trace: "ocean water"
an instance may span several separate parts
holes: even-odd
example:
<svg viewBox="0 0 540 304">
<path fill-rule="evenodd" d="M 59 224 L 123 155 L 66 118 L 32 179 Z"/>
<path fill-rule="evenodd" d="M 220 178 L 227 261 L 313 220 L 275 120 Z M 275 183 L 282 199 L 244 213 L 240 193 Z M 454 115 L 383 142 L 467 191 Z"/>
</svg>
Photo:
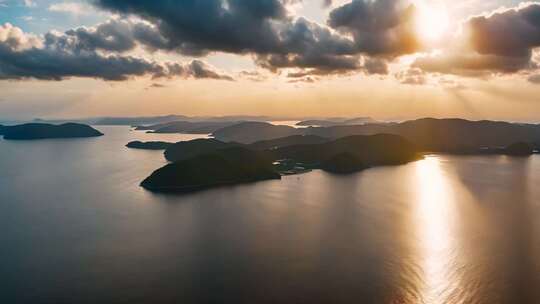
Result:
<svg viewBox="0 0 540 304">
<path fill-rule="evenodd" d="M 131 140 L 187 140 L 195 137 L 184 135 L 145 134 L 122 127 L 98 127 L 106 136 L 89 139 L 24 141 L 0 141 L 0 303 L 322 303 L 531 304 L 540 302 L 540 157 L 514 158 L 499 156 L 474 157 L 431 155 L 422 160 L 401 166 L 376 168 L 348 176 L 339 176 L 317 171 L 272 181 L 213 189 L 188 195 L 166 195 L 147 192 L 137 185 L 152 171 L 165 164 L 161 151 L 129 150 L 123 146 Z"/>
</svg>

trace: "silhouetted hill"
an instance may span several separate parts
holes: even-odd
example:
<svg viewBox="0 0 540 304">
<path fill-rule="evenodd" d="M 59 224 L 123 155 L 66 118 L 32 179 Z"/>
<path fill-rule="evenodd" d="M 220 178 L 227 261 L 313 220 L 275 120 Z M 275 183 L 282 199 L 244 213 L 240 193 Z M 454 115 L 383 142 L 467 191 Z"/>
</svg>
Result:
<svg viewBox="0 0 540 304">
<path fill-rule="evenodd" d="M 161 124 L 154 125 L 148 126 L 138 126 L 135 130 L 149 130 L 153 133 L 176 133 L 199 134 L 209 134 L 215 132 L 216 130 L 236 124 L 239 122 L 226 122 L 204 121 L 200 122 L 178 121 Z"/>
<path fill-rule="evenodd" d="M 329 138 L 338 138 L 353 135 L 370 135 L 384 133 L 403 136 L 415 144 L 423 151 L 460 153 L 476 153 L 480 148 L 489 147 L 503 147 L 518 142 L 534 143 L 540 141 L 540 126 L 531 124 L 514 124 L 505 122 L 485 121 L 471 121 L 460 119 L 437 119 L 427 118 L 395 124 L 371 124 L 359 126 L 338 126 L 326 128 L 312 128 L 306 129 L 306 133 Z"/>
<path fill-rule="evenodd" d="M 366 166 L 359 157 L 353 154 L 349 153 L 342 153 L 334 156 L 322 162 L 321 167 L 324 170 L 333 173 L 342 174 L 346 174 L 355 172 L 360 171 L 366 168 Z"/>
<path fill-rule="evenodd" d="M 233 143 L 227 143 L 214 139 L 195 139 L 195 140 L 179 142 L 172 145 L 167 148 L 165 152 L 165 157 L 168 161 L 175 162 L 195 157 L 203 154 L 207 154 L 213 152 L 217 150 L 239 146 L 239 144 Z"/>
<path fill-rule="evenodd" d="M 370 117 L 358 117 L 356 118 L 348 119 L 343 122 L 346 124 L 351 125 L 366 124 L 379 123 L 378 121 Z"/>
<path fill-rule="evenodd" d="M 250 148 L 258 150 L 274 149 L 293 145 L 310 144 L 318 144 L 330 141 L 329 139 L 317 136 L 311 135 L 294 135 L 292 136 L 284 137 L 270 140 L 258 141 L 254 143 L 249 145 Z"/>
<path fill-rule="evenodd" d="M 5 139 L 10 140 L 26 140 L 37 139 L 60 138 L 80 138 L 101 136 L 104 134 L 89 126 L 83 124 L 69 123 L 56 125 L 37 123 L 30 123 L 19 125 L 1 128 Z"/>
<path fill-rule="evenodd" d="M 419 155 L 415 146 L 409 141 L 400 136 L 387 134 L 379 134 L 370 136 L 351 136 L 320 144 L 308 145 L 297 145 L 280 148 L 272 151 L 275 159 L 292 159 L 299 162 L 311 164 L 322 164 L 328 161 L 332 164 L 332 159 L 343 154 L 347 154 L 350 160 L 355 160 L 351 164 L 352 168 L 360 163 L 365 167 L 400 164 L 417 159 Z M 335 162 L 346 160 L 342 155 Z"/>
<path fill-rule="evenodd" d="M 306 144 L 316 144 L 330 141 L 327 139 L 316 136 L 311 136 L 295 135 L 287 137 L 257 142 L 248 145 L 236 143 L 229 143 L 214 139 L 199 139 L 188 141 L 179 142 L 171 145 L 165 150 L 165 156 L 167 160 L 173 162 L 190 158 L 218 150 L 233 147 L 242 147 L 255 150 L 263 150 L 274 149 L 293 145 Z"/>
<path fill-rule="evenodd" d="M 348 173 L 358 171 L 370 167 L 384 165 L 395 165 L 418 159 L 419 155 L 412 144 L 403 138 L 395 135 L 380 134 L 372 136 L 353 136 L 331 141 L 316 137 L 290 137 L 274 140 L 272 145 L 269 141 L 259 143 L 251 146 L 234 143 L 227 143 L 214 139 L 199 139 L 186 142 L 179 142 L 169 147 L 165 153 L 166 158 L 172 163 L 156 171 L 140 184 L 145 188 L 154 191 L 170 191 L 187 192 L 221 185 L 280 178 L 279 167 L 273 165 L 274 161 L 288 159 L 285 171 L 290 172 L 289 167 L 296 168 L 292 171 L 301 172 L 314 168 L 321 168 L 328 171 L 338 173 Z M 306 142 L 316 141 L 318 143 L 289 145 L 293 143 L 294 139 Z M 263 151 L 254 149 L 264 147 L 270 147 Z M 276 144 L 287 144 L 278 148 L 274 148 Z M 296 167 L 303 169 L 297 171 Z"/>
<path fill-rule="evenodd" d="M 325 127 L 338 125 L 341 123 L 339 122 L 327 120 L 304 120 L 306 121 L 301 121 L 297 123 L 296 122 L 296 126 L 308 126 Z"/>
<path fill-rule="evenodd" d="M 263 123 L 243 123 L 219 130 L 214 133 L 218 139 L 225 141 L 233 141 L 245 143 L 252 143 L 258 140 L 262 140 L 302 134 L 307 135 L 314 135 L 326 138 L 341 138 L 354 135 L 392 134 L 402 136 L 411 141 L 423 151 L 455 153 L 477 153 L 481 148 L 504 147 L 519 142 L 534 144 L 540 142 L 540 125 L 530 124 L 520 124 L 492 121 L 471 121 L 460 119 L 440 119 L 426 118 L 399 123 L 383 123 L 359 125 L 350 125 L 326 127 L 313 127 L 302 129 L 295 129 L 291 127 L 279 126 Z"/>
<path fill-rule="evenodd" d="M 295 135 L 301 135 L 303 131 L 302 130 L 287 126 L 278 126 L 263 122 L 244 122 L 220 129 L 211 134 L 217 139 L 227 142 L 235 142 L 249 144 L 259 141 L 275 139 Z"/>
<path fill-rule="evenodd" d="M 142 182 L 141 186 L 151 191 L 166 192 L 187 192 L 194 191 L 216 186 L 250 182 L 281 178 L 280 174 L 273 169 L 271 159 L 263 152 L 259 152 L 239 147 L 224 149 L 167 165 L 157 170 Z"/>
<path fill-rule="evenodd" d="M 504 149 L 504 154 L 508 155 L 517 156 L 528 156 L 533 154 L 534 152 L 534 148 L 532 145 L 525 143 L 516 143 L 509 146 Z"/>
<path fill-rule="evenodd" d="M 140 125 L 155 124 L 164 123 L 182 120 L 189 117 L 182 115 L 167 115 L 165 116 L 159 116 L 137 117 L 109 117 L 99 118 L 95 120 L 94 124 L 97 125 L 129 125 L 127 126 Z"/>
<path fill-rule="evenodd" d="M 137 141 L 132 141 L 127 144 L 126 147 L 135 149 L 154 150 L 164 150 L 174 144 L 172 143 L 160 141 L 145 142 Z"/>
<path fill-rule="evenodd" d="M 305 126 L 326 127 L 342 125 L 359 125 L 371 123 L 377 123 L 377 121 L 369 117 L 357 117 L 359 118 L 345 119 L 331 119 L 307 120 L 299 122 L 295 125 L 300 126 Z"/>
</svg>

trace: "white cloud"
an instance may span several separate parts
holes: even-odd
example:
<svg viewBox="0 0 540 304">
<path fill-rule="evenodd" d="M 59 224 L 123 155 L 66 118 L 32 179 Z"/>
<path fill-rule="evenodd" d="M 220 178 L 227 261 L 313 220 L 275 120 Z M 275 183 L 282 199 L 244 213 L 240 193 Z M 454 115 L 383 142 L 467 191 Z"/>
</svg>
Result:
<svg viewBox="0 0 540 304">
<path fill-rule="evenodd" d="M 27 7 L 35 7 L 38 5 L 32 0 L 24 0 L 24 5 Z"/>
<path fill-rule="evenodd" d="M 86 3 L 66 2 L 62 2 L 64 3 L 59 3 L 51 4 L 48 8 L 49 11 L 55 12 L 66 13 L 78 16 L 82 15 L 86 15 L 90 14 L 95 13 L 95 9 L 93 7 Z"/>
</svg>

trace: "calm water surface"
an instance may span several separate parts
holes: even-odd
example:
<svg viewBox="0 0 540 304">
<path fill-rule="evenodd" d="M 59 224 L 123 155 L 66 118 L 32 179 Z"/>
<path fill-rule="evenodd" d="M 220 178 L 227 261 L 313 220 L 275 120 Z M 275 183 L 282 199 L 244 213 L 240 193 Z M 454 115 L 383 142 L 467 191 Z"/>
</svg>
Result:
<svg viewBox="0 0 540 304">
<path fill-rule="evenodd" d="M 0 141 L 0 303 L 334 303 L 519 304 L 540 303 L 540 156 L 527 158 L 434 156 L 402 166 L 372 169 L 351 176 L 337 176 L 318 171 L 274 181 L 216 189 L 189 195 L 155 195 L 137 186 L 143 178 L 165 163 L 161 152 L 125 149 L 124 145 L 131 140 L 172 140 L 191 139 L 183 135 L 144 134 L 121 127 L 99 127 L 107 136 L 92 139 L 52 140 L 20 142 Z"/>
</svg>

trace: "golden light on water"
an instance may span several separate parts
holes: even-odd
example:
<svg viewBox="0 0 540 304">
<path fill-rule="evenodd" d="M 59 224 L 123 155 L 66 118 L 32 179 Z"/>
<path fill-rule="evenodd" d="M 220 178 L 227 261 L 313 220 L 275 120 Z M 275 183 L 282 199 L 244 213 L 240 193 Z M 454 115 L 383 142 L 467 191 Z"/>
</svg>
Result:
<svg viewBox="0 0 540 304">
<path fill-rule="evenodd" d="M 417 236 L 419 240 L 419 254 L 421 258 L 420 266 L 423 274 L 424 287 L 422 291 L 423 303 L 430 304 L 446 303 L 447 295 L 458 287 L 459 280 L 452 279 L 448 271 L 450 263 L 454 260 L 453 251 L 455 244 L 451 229 L 451 224 L 453 216 L 453 191 L 444 172 L 441 168 L 441 160 L 437 157 L 429 157 L 417 163 L 416 169 L 417 177 L 415 182 L 417 186 L 416 195 Z"/>
</svg>

